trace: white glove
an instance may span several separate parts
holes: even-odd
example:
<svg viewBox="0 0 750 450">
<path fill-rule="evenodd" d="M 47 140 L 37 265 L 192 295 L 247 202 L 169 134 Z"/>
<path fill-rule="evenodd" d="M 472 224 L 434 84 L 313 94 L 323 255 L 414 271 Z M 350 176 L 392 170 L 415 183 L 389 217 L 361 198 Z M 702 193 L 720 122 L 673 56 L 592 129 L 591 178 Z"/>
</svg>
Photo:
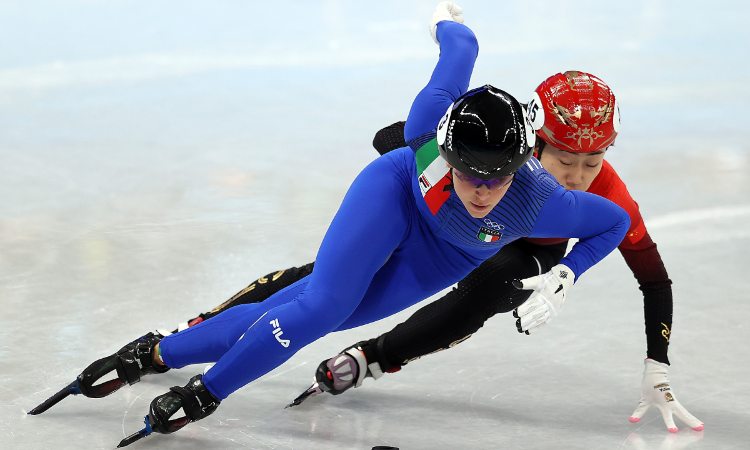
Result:
<svg viewBox="0 0 750 450">
<path fill-rule="evenodd" d="M 464 21 L 462 8 L 453 2 L 447 1 L 441 1 L 436 7 L 430 22 L 430 32 L 433 39 L 436 44 L 439 44 L 436 34 L 437 30 L 437 24 L 442 21 L 453 21 L 459 23 L 463 23 Z"/>
<path fill-rule="evenodd" d="M 513 284 L 517 289 L 534 290 L 527 301 L 514 310 L 513 315 L 517 318 L 516 325 L 519 332 L 528 334 L 532 330 L 549 322 L 558 315 L 565 301 L 567 292 L 574 284 L 575 276 L 572 270 L 563 264 L 559 264 L 551 268 L 549 272 L 522 280 L 513 280 Z"/>
<path fill-rule="evenodd" d="M 673 418 L 673 414 L 697 432 L 704 430 L 704 423 L 687 411 L 676 398 L 671 390 L 668 374 L 668 365 L 646 358 L 642 386 L 642 394 L 639 404 L 628 420 L 632 423 L 639 422 L 648 409 L 652 406 L 658 407 L 668 431 L 674 433 L 678 431 Z"/>
</svg>

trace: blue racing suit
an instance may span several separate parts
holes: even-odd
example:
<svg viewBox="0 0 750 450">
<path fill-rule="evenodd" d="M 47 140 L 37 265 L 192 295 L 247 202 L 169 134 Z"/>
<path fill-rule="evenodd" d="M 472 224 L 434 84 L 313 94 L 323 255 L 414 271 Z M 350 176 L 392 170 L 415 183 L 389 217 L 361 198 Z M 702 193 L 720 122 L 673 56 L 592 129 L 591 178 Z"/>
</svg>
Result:
<svg viewBox="0 0 750 450">
<path fill-rule="evenodd" d="M 439 24 L 440 57 L 430 81 L 414 100 L 405 128 L 406 147 L 387 153 L 371 163 L 356 177 L 326 233 L 317 255 L 313 273 L 261 302 L 236 306 L 195 326 L 163 339 L 160 345 L 162 359 L 170 367 L 177 368 L 196 363 L 217 362 L 204 374 L 203 381 L 209 392 L 221 399 L 280 365 L 306 345 L 331 332 L 350 328 L 376 321 L 400 311 L 459 281 L 503 246 L 521 237 L 576 237 L 580 240 L 562 261 L 578 276 L 617 247 L 629 226 L 628 216 L 621 208 L 603 198 L 583 192 L 567 191 L 533 158 L 519 170 L 503 199 L 485 218 L 477 219 L 469 215 L 454 191 L 444 190 L 438 209 L 434 211 L 427 204 L 420 187 L 415 152 L 434 146 L 436 125 L 452 102 L 467 90 L 478 48 L 475 36 L 466 26 L 445 20 Z"/>
</svg>

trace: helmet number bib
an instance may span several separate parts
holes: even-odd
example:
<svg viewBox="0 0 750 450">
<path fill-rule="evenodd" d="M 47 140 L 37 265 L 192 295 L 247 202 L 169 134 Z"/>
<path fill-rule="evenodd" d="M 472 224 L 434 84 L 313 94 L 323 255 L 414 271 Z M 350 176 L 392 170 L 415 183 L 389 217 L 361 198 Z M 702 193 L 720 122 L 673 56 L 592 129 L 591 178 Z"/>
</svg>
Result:
<svg viewBox="0 0 750 450">
<path fill-rule="evenodd" d="M 538 130 L 542 128 L 544 123 L 544 112 L 540 105 L 541 105 L 541 100 L 538 94 L 535 92 L 527 107 L 528 111 L 528 116 L 532 127 L 534 131 Z"/>
</svg>

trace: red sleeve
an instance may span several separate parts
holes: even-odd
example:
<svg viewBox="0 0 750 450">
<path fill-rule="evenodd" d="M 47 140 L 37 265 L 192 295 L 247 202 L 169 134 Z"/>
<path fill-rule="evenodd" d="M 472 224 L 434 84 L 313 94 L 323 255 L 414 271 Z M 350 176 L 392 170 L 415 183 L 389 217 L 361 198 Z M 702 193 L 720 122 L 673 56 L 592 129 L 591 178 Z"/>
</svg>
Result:
<svg viewBox="0 0 750 450">
<path fill-rule="evenodd" d="M 625 210 L 628 214 L 630 218 L 630 227 L 624 239 L 618 248 L 622 249 L 636 249 L 639 242 L 648 234 L 639 210 L 638 204 L 633 200 L 624 183 L 610 164 L 604 159 L 602 170 L 592 183 L 587 192 L 599 195 L 610 200 Z"/>
<path fill-rule="evenodd" d="M 624 183 L 610 164 L 604 159 L 602 170 L 587 191 L 607 198 L 623 208 L 630 216 L 631 224 L 626 236 L 618 247 L 627 264 L 640 284 L 649 283 L 669 282 L 667 273 L 655 243 L 650 238 L 637 204 L 628 191 Z"/>
</svg>

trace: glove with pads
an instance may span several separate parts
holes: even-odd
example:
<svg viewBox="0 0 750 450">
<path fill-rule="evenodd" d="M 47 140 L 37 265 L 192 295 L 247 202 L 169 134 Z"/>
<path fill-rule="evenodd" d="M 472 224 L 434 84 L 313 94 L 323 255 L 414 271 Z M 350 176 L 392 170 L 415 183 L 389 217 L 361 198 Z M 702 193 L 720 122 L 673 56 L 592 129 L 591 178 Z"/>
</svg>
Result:
<svg viewBox="0 0 750 450">
<path fill-rule="evenodd" d="M 514 288 L 526 290 L 534 290 L 528 300 L 514 310 L 513 315 L 517 318 L 516 325 L 519 333 L 529 334 L 533 330 L 549 322 L 558 315 L 567 297 L 567 291 L 574 285 L 575 275 L 572 270 L 563 264 L 559 264 L 551 268 L 549 272 L 522 280 L 513 281 Z"/>
</svg>

